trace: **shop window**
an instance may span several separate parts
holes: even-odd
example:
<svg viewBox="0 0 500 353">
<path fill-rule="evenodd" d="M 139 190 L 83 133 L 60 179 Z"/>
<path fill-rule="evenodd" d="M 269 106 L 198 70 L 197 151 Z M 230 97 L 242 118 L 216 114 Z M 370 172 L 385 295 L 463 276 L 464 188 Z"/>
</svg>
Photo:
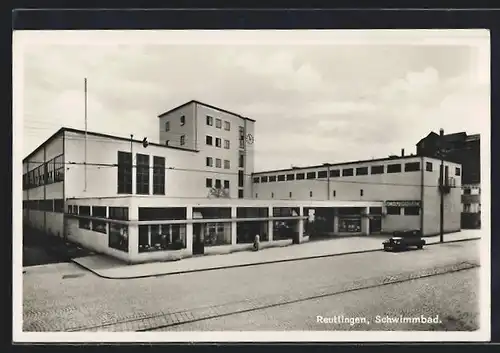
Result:
<svg viewBox="0 0 500 353">
<path fill-rule="evenodd" d="M 284 174 L 282 175 L 278 175 L 277 180 L 280 181 L 285 181 L 285 175 Z"/>
<path fill-rule="evenodd" d="M 129 218 L 128 207 L 109 207 L 108 212 L 108 217 L 109 219 L 122 220 L 129 220 Z"/>
<path fill-rule="evenodd" d="M 357 168 L 356 169 L 356 175 L 368 175 L 368 167 L 359 167 Z"/>
<path fill-rule="evenodd" d="M 129 240 L 128 234 L 129 230 L 128 225 L 120 224 L 112 222 L 109 222 L 108 247 L 125 252 L 128 252 L 129 243 L 128 238 Z"/>
<path fill-rule="evenodd" d="M 342 176 L 353 176 L 354 174 L 354 172 L 353 168 L 347 168 L 342 170 Z"/>
<path fill-rule="evenodd" d="M 330 177 L 340 177 L 340 170 L 338 169 L 333 169 L 335 170 L 330 170 Z"/>
<path fill-rule="evenodd" d="M 173 250 L 180 250 L 186 248 L 186 225 L 171 224 L 173 225 L 165 224 L 167 225 L 139 225 L 139 253 L 160 251 Z"/>
<path fill-rule="evenodd" d="M 372 166 L 371 169 L 371 173 L 372 175 L 383 174 L 384 172 L 384 165 L 380 165 L 376 166 Z"/>
<path fill-rule="evenodd" d="M 137 167 L 136 168 L 136 194 L 146 194 L 146 195 L 150 193 L 149 186 L 150 167 L 149 166 L 149 155 L 140 154 L 136 154 Z"/>
<path fill-rule="evenodd" d="M 202 228 L 204 235 L 204 245 L 206 246 L 231 245 L 231 223 L 206 223 Z"/>
<path fill-rule="evenodd" d="M 433 163 L 431 162 L 426 162 L 426 171 L 431 172 L 433 171 Z"/>
<path fill-rule="evenodd" d="M 55 199 L 54 202 L 54 212 L 60 213 L 64 213 L 64 200 L 62 199 Z"/>
<path fill-rule="evenodd" d="M 404 215 L 411 215 L 415 216 L 420 215 L 420 207 L 418 206 L 408 206 L 403 208 L 404 212 Z"/>
<path fill-rule="evenodd" d="M 305 174 L 303 173 L 297 173 L 296 176 L 296 180 L 304 180 L 305 178 Z"/>
<path fill-rule="evenodd" d="M 412 162 L 410 163 L 405 163 L 405 172 L 421 171 L 420 170 L 420 163 L 418 162 Z"/>
<path fill-rule="evenodd" d="M 308 179 L 315 179 L 316 177 L 316 172 L 307 172 L 306 177 Z"/>
<path fill-rule="evenodd" d="M 87 229 L 90 230 L 91 228 L 91 221 L 88 219 L 79 219 L 79 228 L 83 229 Z M 79 206 L 79 215 L 82 216 L 90 216 L 90 206 Z"/>
<path fill-rule="evenodd" d="M 153 195 L 165 195 L 165 158 L 163 157 L 154 156 L 153 159 Z"/>
<path fill-rule="evenodd" d="M 389 206 L 385 208 L 387 209 L 386 210 L 388 215 L 399 215 L 401 214 L 400 207 L 393 206 Z"/>
<path fill-rule="evenodd" d="M 251 222 L 238 222 L 237 227 L 237 233 L 236 240 L 238 244 L 244 244 L 253 243 L 254 239 L 255 239 L 255 235 L 259 235 L 259 239 L 261 242 L 268 241 L 267 230 L 268 232 L 268 221 L 253 221 Z"/>
<path fill-rule="evenodd" d="M 97 232 L 106 234 L 107 232 L 107 222 L 98 220 L 92 220 L 92 230 Z M 102 218 L 106 218 L 106 207 L 100 206 L 93 206 L 92 209 L 92 217 Z"/>
<path fill-rule="evenodd" d="M 401 172 L 401 164 L 391 164 L 387 166 L 387 173 L 397 173 Z"/>
<path fill-rule="evenodd" d="M 324 170 L 326 171 L 319 171 L 317 177 L 320 178 L 327 178 L 328 176 L 328 171 Z"/>
<path fill-rule="evenodd" d="M 295 174 L 287 174 L 286 179 L 287 181 L 291 181 L 295 180 Z"/>
</svg>

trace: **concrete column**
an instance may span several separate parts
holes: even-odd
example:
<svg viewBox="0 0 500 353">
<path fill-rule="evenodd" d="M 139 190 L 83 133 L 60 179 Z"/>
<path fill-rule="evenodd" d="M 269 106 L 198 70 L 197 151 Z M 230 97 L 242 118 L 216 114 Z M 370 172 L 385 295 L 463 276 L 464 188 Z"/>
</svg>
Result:
<svg viewBox="0 0 500 353">
<path fill-rule="evenodd" d="M 233 245 L 237 244 L 237 222 L 233 220 L 231 223 L 231 244 Z M 234 219 L 237 217 L 237 207 L 233 206 L 232 208 L 231 206 L 231 218 Z"/>
<path fill-rule="evenodd" d="M 138 255 L 138 248 L 139 244 L 138 235 L 139 237 L 138 225 L 134 224 L 129 226 L 129 230 L 128 234 L 129 258 L 133 258 Z M 130 198 L 129 206 L 129 221 L 138 221 L 138 205 L 133 198 Z"/>
<path fill-rule="evenodd" d="M 302 243 L 303 241 L 304 222 L 304 219 L 300 218 L 298 222 L 298 229 L 297 229 L 299 236 L 299 243 Z M 304 211 L 302 206 L 300 206 L 299 209 L 299 216 L 301 216 L 301 218 L 304 214 Z"/>
<path fill-rule="evenodd" d="M 193 224 L 191 223 L 187 223 L 186 226 L 186 249 L 188 253 L 192 254 L 193 244 Z M 192 220 L 193 218 L 193 207 L 191 206 L 187 206 L 186 209 L 186 219 L 188 220 Z"/>
<path fill-rule="evenodd" d="M 338 234 L 339 230 L 339 216 L 335 210 L 333 221 L 333 232 L 334 234 Z"/>
<path fill-rule="evenodd" d="M 269 242 L 272 242 L 273 240 L 273 222 L 275 221 L 269 220 L 268 223 L 268 228 L 267 230 Z M 269 217 L 273 217 L 273 208 L 274 207 L 270 206 L 268 208 L 268 215 Z"/>
<path fill-rule="evenodd" d="M 369 213 L 369 208 L 367 207 L 363 209 L 363 210 L 361 218 L 361 229 L 362 235 L 369 235 L 370 233 L 370 228 L 369 217 L 367 216 Z"/>
</svg>

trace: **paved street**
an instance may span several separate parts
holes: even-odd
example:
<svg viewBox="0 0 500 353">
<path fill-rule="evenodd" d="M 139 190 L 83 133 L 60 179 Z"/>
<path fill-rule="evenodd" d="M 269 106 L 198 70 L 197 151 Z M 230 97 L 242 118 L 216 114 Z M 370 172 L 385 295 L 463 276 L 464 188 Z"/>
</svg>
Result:
<svg viewBox="0 0 500 353">
<path fill-rule="evenodd" d="M 247 330 L 306 329 L 323 330 L 327 328 L 314 322 L 316 315 L 355 315 L 369 317 L 396 313 L 432 315 L 438 313 L 444 320 L 433 329 L 470 329 L 475 327 L 477 275 L 474 265 L 479 263 L 479 240 L 431 246 L 423 250 L 400 253 L 376 252 L 210 271 L 167 276 L 123 280 L 103 279 L 70 263 L 32 267 L 24 276 L 24 331 L 131 331 L 161 329 L 193 330 L 198 329 L 236 329 Z M 216 321 L 206 319 L 224 316 Z M 403 300 L 390 301 L 390 297 Z"/>
</svg>

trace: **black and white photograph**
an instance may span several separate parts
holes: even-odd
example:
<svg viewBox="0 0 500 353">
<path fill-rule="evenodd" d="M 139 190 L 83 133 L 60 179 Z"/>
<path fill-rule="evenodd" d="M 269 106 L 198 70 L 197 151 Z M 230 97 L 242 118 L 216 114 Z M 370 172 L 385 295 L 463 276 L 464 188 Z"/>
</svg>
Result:
<svg viewBox="0 0 500 353">
<path fill-rule="evenodd" d="M 13 268 L 14 340 L 21 342 L 225 342 L 486 341 L 490 339 L 490 38 L 488 30 L 449 30 L 430 30 L 88 31 L 15 31 L 13 38 Z"/>
</svg>

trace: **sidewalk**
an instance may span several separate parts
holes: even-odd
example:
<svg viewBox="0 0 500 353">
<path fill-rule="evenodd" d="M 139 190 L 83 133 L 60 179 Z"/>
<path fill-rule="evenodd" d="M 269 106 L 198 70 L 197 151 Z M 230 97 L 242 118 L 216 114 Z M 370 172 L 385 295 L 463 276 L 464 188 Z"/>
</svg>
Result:
<svg viewBox="0 0 500 353">
<path fill-rule="evenodd" d="M 194 272 L 273 263 L 359 253 L 382 250 L 381 237 L 368 237 L 354 236 L 343 238 L 309 242 L 298 245 L 265 249 L 257 252 L 245 251 L 222 255 L 212 255 L 189 258 L 173 262 L 158 262 L 133 265 L 128 265 L 105 255 L 94 255 L 72 259 L 74 262 L 101 277 L 111 279 L 129 279 Z M 465 231 L 445 235 L 445 242 L 463 241 L 480 238 L 481 230 L 463 230 Z M 428 245 L 439 243 L 439 236 L 425 238 Z"/>
</svg>

